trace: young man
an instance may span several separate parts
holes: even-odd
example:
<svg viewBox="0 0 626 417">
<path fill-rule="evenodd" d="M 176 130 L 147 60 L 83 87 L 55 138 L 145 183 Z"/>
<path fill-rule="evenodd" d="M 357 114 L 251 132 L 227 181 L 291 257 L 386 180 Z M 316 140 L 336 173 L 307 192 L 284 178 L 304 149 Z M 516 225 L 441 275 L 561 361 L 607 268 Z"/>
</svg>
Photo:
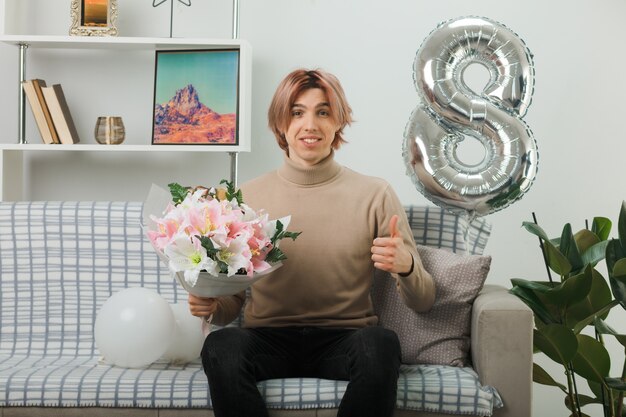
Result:
<svg viewBox="0 0 626 417">
<path fill-rule="evenodd" d="M 334 153 L 344 142 L 342 131 L 352 121 L 350 109 L 339 81 L 331 74 L 318 70 L 295 70 L 279 84 L 269 110 L 269 124 L 286 156 L 282 167 L 241 186 L 245 202 L 252 207 L 265 209 L 273 219 L 291 214 L 290 230 L 303 232 L 295 242 L 283 240 L 280 247 L 288 257 L 281 268 L 254 284 L 245 311 L 245 328 L 227 328 L 208 334 L 202 353 L 203 364 L 209 383 L 216 417 L 268 416 L 265 405 L 256 385 L 258 380 L 293 377 L 314 377 L 350 381 L 337 413 L 341 417 L 383 417 L 392 415 L 395 406 L 400 353 L 400 346 L 396 334 L 378 326 L 369 295 L 374 267 L 390 272 L 405 303 L 416 311 L 426 311 L 433 305 L 435 292 L 432 278 L 424 269 L 415 248 L 402 206 L 389 184 L 380 179 L 361 175 L 334 162 Z M 213 316 L 213 322 L 224 325 L 236 318 L 246 296 L 242 293 L 235 296 L 207 299 L 189 296 L 191 314 L 203 317 Z"/>
</svg>

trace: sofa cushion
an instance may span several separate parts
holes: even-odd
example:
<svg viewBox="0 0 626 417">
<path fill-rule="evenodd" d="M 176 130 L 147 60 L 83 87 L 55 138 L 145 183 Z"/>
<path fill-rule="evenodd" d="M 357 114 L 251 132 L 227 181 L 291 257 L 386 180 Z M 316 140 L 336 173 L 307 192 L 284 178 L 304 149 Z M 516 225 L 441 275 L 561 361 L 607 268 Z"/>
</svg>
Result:
<svg viewBox="0 0 626 417">
<path fill-rule="evenodd" d="M 43 407 L 128 407 L 151 408 L 212 408 L 208 385 L 199 360 L 183 366 L 175 366 L 162 362 L 156 362 L 143 369 L 127 369 L 100 364 L 97 357 L 63 355 L 62 357 L 32 355 L 0 356 L 0 407 L 32 406 Z M 501 399 L 495 390 L 481 385 L 476 374 L 471 369 L 422 365 L 402 367 L 398 383 L 397 407 L 401 409 L 489 416 L 494 408 L 501 406 Z M 348 382 L 310 378 L 292 378 L 262 381 L 257 386 L 265 399 L 269 409 L 295 409 L 338 408 Z"/>
<path fill-rule="evenodd" d="M 491 226 L 484 218 L 478 218 L 470 222 L 466 219 L 438 207 L 426 206 L 406 206 L 406 215 L 425 267 L 433 276 L 436 286 L 436 300 L 431 312 L 419 314 L 408 308 L 398 295 L 395 281 L 386 272 L 375 270 L 372 297 L 375 313 L 379 316 L 379 325 L 393 330 L 398 334 L 401 345 L 403 362 L 411 364 L 420 363 L 433 363 L 458 366 L 468 365 L 469 348 L 471 304 L 482 287 L 490 266 L 490 258 L 481 256 L 489 238 Z"/>
<path fill-rule="evenodd" d="M 492 227 L 483 217 L 475 218 L 470 222 L 465 218 L 454 214 L 436 206 L 405 206 L 405 212 L 416 243 L 420 245 L 445 249 L 457 253 L 482 254 L 488 241 Z"/>
<path fill-rule="evenodd" d="M 487 256 L 473 255 L 461 255 L 445 250 L 418 245 L 418 252 L 426 270 L 430 272 L 434 280 L 436 288 L 436 299 L 431 311 L 424 313 L 416 313 L 404 304 L 399 297 L 394 280 L 382 273 L 376 273 L 374 282 L 373 299 L 375 310 L 379 312 L 379 324 L 396 332 L 399 338 L 402 352 L 402 362 L 410 364 L 420 363 L 443 364 L 455 366 L 463 366 L 468 365 L 470 342 L 470 325 L 472 304 L 483 285 L 490 267 L 491 258 Z"/>
</svg>

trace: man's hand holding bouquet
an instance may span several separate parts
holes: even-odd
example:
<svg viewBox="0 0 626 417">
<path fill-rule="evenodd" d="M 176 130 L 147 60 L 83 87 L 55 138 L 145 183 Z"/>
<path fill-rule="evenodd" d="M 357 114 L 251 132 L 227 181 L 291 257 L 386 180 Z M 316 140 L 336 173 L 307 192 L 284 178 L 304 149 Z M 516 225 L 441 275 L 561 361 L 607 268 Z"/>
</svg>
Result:
<svg viewBox="0 0 626 417">
<path fill-rule="evenodd" d="M 199 297 L 215 297 L 234 294 L 245 289 L 258 279 L 279 267 L 286 256 L 279 248 L 279 241 L 284 238 L 295 239 L 300 233 L 286 231 L 290 216 L 275 220 L 269 220 L 269 215 L 262 210 L 255 211 L 243 202 L 241 191 L 226 181 L 222 181 L 226 188 L 210 188 L 198 187 L 190 189 L 175 183 L 169 184 L 171 198 L 161 215 L 155 215 L 148 211 L 159 206 L 158 200 L 164 198 L 164 190 L 153 187 L 144 207 L 144 220 L 148 225 L 147 235 L 156 252 L 188 292 Z"/>
</svg>

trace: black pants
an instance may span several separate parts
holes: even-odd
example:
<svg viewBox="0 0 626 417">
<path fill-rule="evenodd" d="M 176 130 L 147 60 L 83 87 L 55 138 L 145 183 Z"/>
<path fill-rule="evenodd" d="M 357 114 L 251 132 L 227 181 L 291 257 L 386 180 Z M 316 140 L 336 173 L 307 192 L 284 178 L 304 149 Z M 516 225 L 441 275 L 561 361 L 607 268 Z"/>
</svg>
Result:
<svg viewBox="0 0 626 417">
<path fill-rule="evenodd" d="M 394 332 L 380 327 L 368 327 L 359 329 L 320 328 L 310 327 L 291 327 L 287 328 L 227 328 L 210 333 L 205 342 L 202 352 L 202 361 L 209 383 L 215 417 L 268 417 L 264 401 L 256 385 L 257 381 L 276 378 L 309 377 L 349 381 L 338 411 L 338 417 L 391 417 L 396 403 L 398 372 L 401 358 L 399 340 Z"/>
</svg>

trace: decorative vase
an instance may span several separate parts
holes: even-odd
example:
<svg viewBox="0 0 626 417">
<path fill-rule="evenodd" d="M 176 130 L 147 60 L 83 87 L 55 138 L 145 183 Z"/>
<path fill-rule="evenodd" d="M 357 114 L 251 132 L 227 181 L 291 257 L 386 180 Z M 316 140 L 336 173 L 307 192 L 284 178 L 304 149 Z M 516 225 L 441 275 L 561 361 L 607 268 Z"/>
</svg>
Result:
<svg viewBox="0 0 626 417">
<path fill-rule="evenodd" d="M 103 116 L 97 118 L 97 120 L 94 133 L 96 141 L 100 144 L 121 144 L 125 138 L 125 128 L 121 117 L 113 116 Z"/>
</svg>

